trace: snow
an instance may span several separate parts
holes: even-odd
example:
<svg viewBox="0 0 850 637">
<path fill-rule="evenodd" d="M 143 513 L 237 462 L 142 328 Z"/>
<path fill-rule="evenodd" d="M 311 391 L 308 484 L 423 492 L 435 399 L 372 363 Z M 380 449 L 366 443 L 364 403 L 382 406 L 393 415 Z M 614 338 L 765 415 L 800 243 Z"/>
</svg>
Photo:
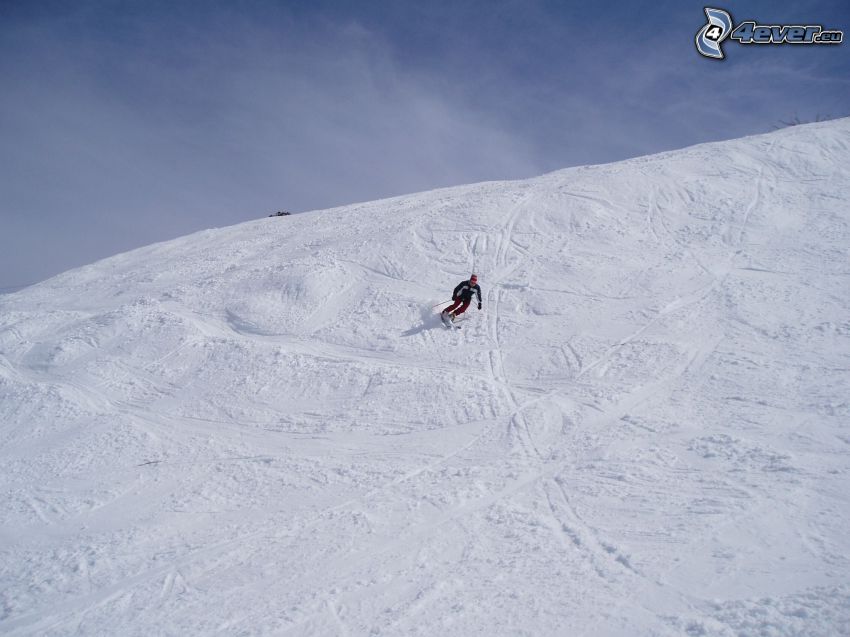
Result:
<svg viewBox="0 0 850 637">
<path fill-rule="evenodd" d="M 850 118 L 611 164 L 564 170 L 525 181 L 484 183 L 210 230 L 106 259 L 0 299 L 0 633 L 7 635 L 850 635 Z M 474 270 L 486 295 L 482 312 L 471 306 L 459 332 L 444 329 L 433 307 Z"/>
</svg>

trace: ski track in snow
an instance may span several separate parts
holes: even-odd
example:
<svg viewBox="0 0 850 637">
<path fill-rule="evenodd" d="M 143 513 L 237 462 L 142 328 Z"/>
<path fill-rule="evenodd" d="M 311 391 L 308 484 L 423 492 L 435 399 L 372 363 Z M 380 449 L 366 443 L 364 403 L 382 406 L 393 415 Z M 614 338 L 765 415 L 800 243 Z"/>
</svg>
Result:
<svg viewBox="0 0 850 637">
<path fill-rule="evenodd" d="M 0 299 L 0 631 L 5 635 L 123 634 L 428 635 L 830 635 L 850 633 L 850 563 L 846 549 L 850 463 L 850 330 L 847 284 L 850 243 L 850 120 L 840 120 L 608 165 L 564 170 L 521 182 L 483 183 L 208 231 L 114 257 Z M 474 269 L 486 295 L 482 313 L 471 304 L 461 331 L 445 331 L 431 306 Z"/>
</svg>

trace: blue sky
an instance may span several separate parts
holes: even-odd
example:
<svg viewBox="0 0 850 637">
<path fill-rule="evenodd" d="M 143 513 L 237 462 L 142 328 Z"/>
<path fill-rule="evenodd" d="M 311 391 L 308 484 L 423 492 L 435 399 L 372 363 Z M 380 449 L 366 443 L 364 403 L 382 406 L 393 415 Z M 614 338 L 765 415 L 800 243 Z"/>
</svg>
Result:
<svg viewBox="0 0 850 637">
<path fill-rule="evenodd" d="M 202 229 L 261 217 L 280 209 L 302 211 L 476 181 L 527 177 L 570 166 L 606 162 L 711 141 L 770 131 L 785 121 L 850 115 L 850 47 L 747 47 L 726 43 L 727 60 L 720 62 L 698 56 L 693 37 L 705 22 L 702 2 L 608 3 L 525 1 L 450 2 L 94 1 L 1 0 L 0 5 L 0 288 L 4 291 L 128 249 Z M 844 0 L 828 2 L 715 2 L 738 22 L 750 18 L 766 24 L 819 23 L 850 32 L 850 5 Z"/>
</svg>

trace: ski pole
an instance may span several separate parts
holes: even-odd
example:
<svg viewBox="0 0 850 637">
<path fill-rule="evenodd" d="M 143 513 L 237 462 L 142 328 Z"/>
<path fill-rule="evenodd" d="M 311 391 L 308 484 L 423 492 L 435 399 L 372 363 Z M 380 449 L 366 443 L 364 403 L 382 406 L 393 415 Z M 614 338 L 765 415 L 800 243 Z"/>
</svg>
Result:
<svg viewBox="0 0 850 637">
<path fill-rule="evenodd" d="M 432 306 L 432 309 L 444 304 L 453 302 L 451 300 L 449 301 L 445 301 Z"/>
</svg>

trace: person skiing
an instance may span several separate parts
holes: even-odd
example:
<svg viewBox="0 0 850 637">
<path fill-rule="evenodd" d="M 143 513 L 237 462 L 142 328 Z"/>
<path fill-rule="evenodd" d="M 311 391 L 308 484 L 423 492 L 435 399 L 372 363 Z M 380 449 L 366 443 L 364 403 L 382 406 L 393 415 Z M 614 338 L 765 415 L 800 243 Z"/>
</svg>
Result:
<svg viewBox="0 0 850 637">
<path fill-rule="evenodd" d="M 444 310 L 441 314 L 443 318 L 448 318 L 454 322 L 455 317 L 465 312 L 469 306 L 474 294 L 477 294 L 478 302 L 478 309 L 481 310 L 482 304 L 481 290 L 477 282 L 478 278 L 476 274 L 472 274 L 469 280 L 463 281 L 455 287 L 452 296 L 453 304 Z"/>
</svg>

